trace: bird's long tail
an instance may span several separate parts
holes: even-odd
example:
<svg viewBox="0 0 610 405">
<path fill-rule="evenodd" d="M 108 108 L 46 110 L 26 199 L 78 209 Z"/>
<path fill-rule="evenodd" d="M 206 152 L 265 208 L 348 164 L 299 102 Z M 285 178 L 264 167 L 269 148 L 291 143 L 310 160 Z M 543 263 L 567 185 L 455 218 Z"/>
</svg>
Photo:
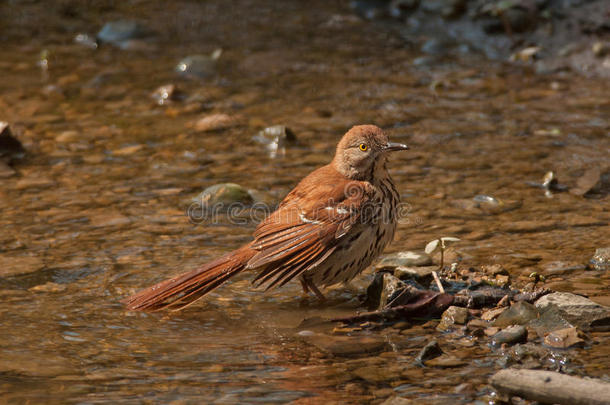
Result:
<svg viewBox="0 0 610 405">
<path fill-rule="evenodd" d="M 244 246 L 196 269 L 158 283 L 137 293 L 123 301 L 129 310 L 154 311 L 165 309 L 180 310 L 195 302 L 211 291 L 217 288 L 245 269 L 248 261 L 257 253 L 248 246 Z"/>
</svg>

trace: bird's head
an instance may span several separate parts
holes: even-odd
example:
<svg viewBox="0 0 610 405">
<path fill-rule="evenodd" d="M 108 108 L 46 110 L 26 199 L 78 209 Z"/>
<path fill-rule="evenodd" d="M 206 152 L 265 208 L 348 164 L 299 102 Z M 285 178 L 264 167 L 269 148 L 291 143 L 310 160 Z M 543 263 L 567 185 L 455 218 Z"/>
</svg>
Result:
<svg viewBox="0 0 610 405">
<path fill-rule="evenodd" d="M 334 167 L 347 178 L 361 180 L 367 180 L 374 175 L 374 170 L 377 162 L 383 165 L 388 154 L 394 151 L 407 150 L 408 146 L 403 144 L 390 142 L 388 136 L 378 127 L 374 125 L 359 125 L 351 128 L 342 138 L 337 147 L 336 153 L 333 162 Z"/>
</svg>

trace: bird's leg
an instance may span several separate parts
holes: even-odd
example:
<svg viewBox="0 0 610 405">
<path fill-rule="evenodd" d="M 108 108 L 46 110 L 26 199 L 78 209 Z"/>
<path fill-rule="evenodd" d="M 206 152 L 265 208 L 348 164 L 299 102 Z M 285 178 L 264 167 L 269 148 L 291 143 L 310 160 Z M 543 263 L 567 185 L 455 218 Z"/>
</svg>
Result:
<svg viewBox="0 0 610 405">
<path fill-rule="evenodd" d="M 326 301 L 326 299 L 324 295 L 320 291 L 317 287 L 311 280 L 304 277 L 301 280 L 303 287 L 304 285 L 304 290 L 307 288 L 311 290 L 317 297 L 320 301 Z"/>
<path fill-rule="evenodd" d="M 309 289 L 307 284 L 305 280 L 301 276 L 300 280 L 303 291 L 303 294 L 304 298 L 308 297 L 309 293 Z"/>
</svg>

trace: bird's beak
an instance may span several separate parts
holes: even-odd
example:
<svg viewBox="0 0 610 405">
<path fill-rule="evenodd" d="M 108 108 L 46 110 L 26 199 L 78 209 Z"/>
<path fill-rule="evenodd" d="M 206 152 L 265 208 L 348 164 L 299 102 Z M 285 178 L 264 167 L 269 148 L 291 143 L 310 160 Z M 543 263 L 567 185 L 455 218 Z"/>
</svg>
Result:
<svg viewBox="0 0 610 405">
<path fill-rule="evenodd" d="M 409 148 L 407 145 L 399 143 L 388 142 L 383 149 L 384 152 L 398 151 L 403 150 L 408 150 Z"/>
</svg>

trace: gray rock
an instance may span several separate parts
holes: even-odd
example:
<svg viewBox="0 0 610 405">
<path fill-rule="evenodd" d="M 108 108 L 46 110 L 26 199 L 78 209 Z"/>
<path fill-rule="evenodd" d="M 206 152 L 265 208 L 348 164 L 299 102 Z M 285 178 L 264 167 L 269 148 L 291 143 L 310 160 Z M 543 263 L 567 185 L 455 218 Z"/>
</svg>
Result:
<svg viewBox="0 0 610 405">
<path fill-rule="evenodd" d="M 145 27 L 139 22 L 131 20 L 119 20 L 106 23 L 98 33 L 96 38 L 103 43 L 109 43 L 123 48 L 125 42 L 136 39 L 140 39 L 152 36 L 152 31 Z"/>
<path fill-rule="evenodd" d="M 604 248 L 600 248 L 596 249 L 594 256 L 591 258 L 590 262 L 591 268 L 595 270 L 602 271 L 610 270 L 610 247 L 606 247 Z"/>
<path fill-rule="evenodd" d="M 432 281 L 433 277 L 432 272 L 438 270 L 438 266 L 431 266 L 411 267 L 399 266 L 395 268 L 393 273 L 395 277 L 399 278 L 401 280 L 414 280 L 424 285 L 428 285 Z"/>
<path fill-rule="evenodd" d="M 237 184 L 233 183 L 223 183 L 214 185 L 207 188 L 201 193 L 195 197 L 192 201 L 209 205 L 218 205 L 223 204 L 227 206 L 234 203 L 251 204 L 253 199 L 248 190 Z"/>
<path fill-rule="evenodd" d="M 400 294 L 400 292 L 406 288 L 406 284 L 391 274 L 383 272 L 384 273 L 376 273 L 374 280 L 367 289 L 367 298 L 365 304 L 369 309 L 382 309 L 395 298 Z"/>
<path fill-rule="evenodd" d="M 556 308 L 561 316 L 573 325 L 585 330 L 591 329 L 598 330 L 606 330 L 610 329 L 610 308 L 598 304 L 584 297 L 570 293 L 560 292 L 556 292 L 542 297 L 536 301 L 535 306 L 541 311 L 546 310 L 550 307 Z"/>
<path fill-rule="evenodd" d="M 523 343 L 527 341 L 527 329 L 522 325 L 514 325 L 506 328 L 502 330 L 495 334 L 492 338 L 492 345 L 497 346 L 504 344 L 508 344 Z"/>
<path fill-rule="evenodd" d="M 217 49 L 210 55 L 197 54 L 188 56 L 179 61 L 175 68 L 176 73 L 189 78 L 201 79 L 205 79 L 215 75 L 216 74 L 217 62 L 222 53 L 222 50 Z"/>
<path fill-rule="evenodd" d="M 442 314 L 441 321 L 437 327 L 437 330 L 446 330 L 456 325 L 462 325 L 466 324 L 468 317 L 468 310 L 463 307 L 451 306 Z"/>
<path fill-rule="evenodd" d="M 493 325 L 499 327 L 503 327 L 511 325 L 525 325 L 530 321 L 538 318 L 539 312 L 533 305 L 523 301 L 515 303 L 505 311 L 494 321 Z"/>
<path fill-rule="evenodd" d="M 377 263 L 376 268 L 378 270 L 392 270 L 399 266 L 406 267 L 415 267 L 428 266 L 433 264 L 430 256 L 422 252 L 404 251 L 385 256 L 384 258 Z"/>
<path fill-rule="evenodd" d="M 418 364 L 422 364 L 426 361 L 440 356 L 444 353 L 436 340 L 431 340 L 427 345 L 422 348 L 415 360 Z"/>
</svg>

